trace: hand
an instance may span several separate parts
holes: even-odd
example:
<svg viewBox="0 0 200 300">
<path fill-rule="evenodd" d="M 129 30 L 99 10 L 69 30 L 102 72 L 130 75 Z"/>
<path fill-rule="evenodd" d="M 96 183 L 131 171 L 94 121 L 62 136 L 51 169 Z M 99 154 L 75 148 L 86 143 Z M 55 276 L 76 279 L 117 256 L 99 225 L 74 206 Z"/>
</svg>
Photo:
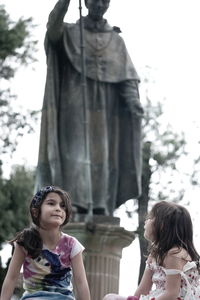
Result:
<svg viewBox="0 0 200 300">
<path fill-rule="evenodd" d="M 127 104 L 131 113 L 136 117 L 140 118 L 144 116 L 144 111 L 142 106 L 139 100 L 139 99 L 128 98 L 127 99 L 126 98 Z"/>
<path fill-rule="evenodd" d="M 135 102 L 134 103 L 134 112 L 133 112 L 136 117 L 143 117 L 144 115 L 144 110 L 139 101 Z"/>
</svg>

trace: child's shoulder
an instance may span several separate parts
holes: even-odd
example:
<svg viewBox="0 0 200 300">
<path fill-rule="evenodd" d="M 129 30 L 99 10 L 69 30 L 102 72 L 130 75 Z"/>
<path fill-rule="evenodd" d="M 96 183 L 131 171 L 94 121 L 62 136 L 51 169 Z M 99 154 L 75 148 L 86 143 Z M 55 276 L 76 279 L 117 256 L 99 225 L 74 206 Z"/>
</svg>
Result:
<svg viewBox="0 0 200 300">
<path fill-rule="evenodd" d="M 168 251 L 164 259 L 163 266 L 168 269 L 177 269 L 182 270 L 185 264 L 189 261 L 191 261 L 191 258 L 187 251 L 185 249 L 176 247 L 174 247 Z"/>
<path fill-rule="evenodd" d="M 170 249 L 167 253 L 166 257 L 172 257 L 181 259 L 187 261 L 191 261 L 191 258 L 189 254 L 186 250 L 187 249 L 176 247 L 174 247 Z"/>
<path fill-rule="evenodd" d="M 24 253 L 24 255 L 28 255 L 28 253 L 26 249 L 21 245 L 15 241 L 16 242 L 13 242 L 14 249 L 18 249 L 16 250 Z"/>
<path fill-rule="evenodd" d="M 67 246 L 71 246 L 71 247 L 76 245 L 81 243 L 77 240 L 77 238 L 66 233 L 62 232 L 61 231 L 61 236 L 60 243 L 62 243 L 63 245 L 63 243 Z"/>
<path fill-rule="evenodd" d="M 62 231 L 61 234 L 61 238 L 69 239 L 73 239 L 74 237 Z"/>
<path fill-rule="evenodd" d="M 66 233 L 62 232 L 61 233 L 61 241 L 63 242 L 64 241 L 69 243 L 73 243 L 76 242 L 76 238 Z"/>
<path fill-rule="evenodd" d="M 60 247 L 64 247 L 70 249 L 71 253 L 71 257 L 73 257 L 80 252 L 81 252 L 85 249 L 83 245 L 80 243 L 76 237 L 74 237 L 62 232 L 60 244 Z"/>
</svg>

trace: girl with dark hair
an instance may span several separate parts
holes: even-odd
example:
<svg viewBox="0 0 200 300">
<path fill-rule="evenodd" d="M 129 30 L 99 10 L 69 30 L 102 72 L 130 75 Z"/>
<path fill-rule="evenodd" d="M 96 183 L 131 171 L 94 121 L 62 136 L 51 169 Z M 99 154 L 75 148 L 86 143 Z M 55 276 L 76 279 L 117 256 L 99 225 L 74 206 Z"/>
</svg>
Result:
<svg viewBox="0 0 200 300">
<path fill-rule="evenodd" d="M 46 300 L 50 299 L 61 300 L 71 300 L 75 299 L 73 294 L 72 279 L 72 271 L 78 295 L 80 300 L 91 300 L 82 257 L 82 252 L 84 248 L 77 239 L 62 232 L 61 230 L 62 226 L 68 223 L 71 212 L 71 201 L 68 193 L 57 187 L 51 186 L 47 186 L 38 191 L 33 198 L 30 204 L 30 212 L 33 224 L 30 228 L 26 228 L 15 237 L 11 242 L 15 246 L 14 253 L 11 260 L 8 271 L 3 284 L 1 294 L 1 300 L 10 300 L 12 296 L 19 274 L 22 264 L 23 266 L 23 287 L 25 290 L 21 300 Z"/>
<path fill-rule="evenodd" d="M 162 201 L 155 204 L 146 219 L 144 229 L 145 229 L 144 236 L 146 239 L 150 241 L 149 254 L 147 261 L 145 270 L 141 281 L 134 295 L 134 296 L 125 297 L 114 294 L 109 294 L 105 296 L 103 300 L 187 300 L 195 300 L 200 299 L 200 270 L 199 261 L 200 257 L 195 248 L 193 242 L 193 228 L 190 215 L 186 208 L 178 204 Z"/>
</svg>

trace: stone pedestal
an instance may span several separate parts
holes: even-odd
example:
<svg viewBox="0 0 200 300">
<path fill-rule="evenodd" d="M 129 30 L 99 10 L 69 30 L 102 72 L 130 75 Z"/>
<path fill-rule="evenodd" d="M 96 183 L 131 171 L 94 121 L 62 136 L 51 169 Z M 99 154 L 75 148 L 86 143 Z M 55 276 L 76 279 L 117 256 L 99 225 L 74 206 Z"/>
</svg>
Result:
<svg viewBox="0 0 200 300">
<path fill-rule="evenodd" d="M 135 237 L 134 233 L 126 230 L 119 226 L 119 220 L 118 218 L 94 216 L 92 221 L 86 223 L 80 222 L 71 223 L 66 226 L 66 232 L 75 237 L 85 246 L 84 257 L 84 262 L 91 294 L 91 299 L 96 300 L 102 300 L 104 295 L 111 292 L 118 293 L 119 285 L 119 275 L 120 261 L 123 248 L 129 246 Z"/>
</svg>

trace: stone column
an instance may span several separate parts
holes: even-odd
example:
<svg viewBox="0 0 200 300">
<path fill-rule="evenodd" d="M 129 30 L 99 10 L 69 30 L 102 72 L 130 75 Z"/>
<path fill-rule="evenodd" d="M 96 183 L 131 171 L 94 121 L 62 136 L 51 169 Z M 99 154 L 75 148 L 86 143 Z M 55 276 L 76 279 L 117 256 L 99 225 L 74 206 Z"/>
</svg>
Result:
<svg viewBox="0 0 200 300">
<path fill-rule="evenodd" d="M 104 295 L 111 292 L 118 293 L 119 287 L 119 275 L 120 261 L 123 248 L 129 246 L 135 237 L 134 233 L 126 230 L 122 227 L 119 226 L 119 218 L 93 216 L 93 222 L 84 223 L 84 222 L 71 223 L 67 225 L 66 232 L 77 238 L 85 247 L 84 256 L 84 261 L 92 300 L 102 300 Z"/>
</svg>

